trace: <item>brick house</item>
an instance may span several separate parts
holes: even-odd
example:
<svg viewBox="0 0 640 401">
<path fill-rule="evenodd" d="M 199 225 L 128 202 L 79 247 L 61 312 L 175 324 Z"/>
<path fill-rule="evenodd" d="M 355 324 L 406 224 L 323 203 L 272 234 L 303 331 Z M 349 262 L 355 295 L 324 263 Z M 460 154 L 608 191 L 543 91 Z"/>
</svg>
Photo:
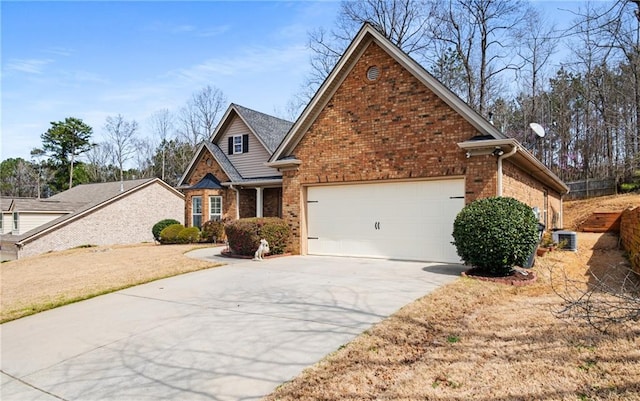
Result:
<svg viewBox="0 0 640 401">
<path fill-rule="evenodd" d="M 119 182 L 98 183 L 80 185 L 45 199 L 2 199 L 2 223 L 0 227 L 1 234 L 2 260 L 9 260 L 86 245 L 102 245 L 131 244 L 154 241 L 151 229 L 155 223 L 168 217 L 183 222 L 184 196 L 179 192 L 158 178 L 151 178 Z"/>
<path fill-rule="evenodd" d="M 207 220 L 225 220 L 249 217 L 282 217 L 282 174 L 276 169 L 266 166 L 266 162 L 291 127 L 293 123 L 231 103 L 210 139 L 201 143 L 185 172 L 179 181 L 178 187 L 185 195 L 185 213 L 184 218 L 187 225 L 200 227 Z"/>
<path fill-rule="evenodd" d="M 365 24 L 295 123 L 284 133 L 271 134 L 274 140 L 281 134 L 282 138 L 272 150 L 265 166 L 272 169 L 272 188 L 281 198 L 277 215 L 283 217 L 292 229 L 291 252 L 303 254 L 359 256 L 447 262 L 459 262 L 451 237 L 453 221 L 464 205 L 478 198 L 494 196 L 509 196 L 523 201 L 539 212 L 540 220 L 549 228 L 562 226 L 562 196 L 568 192 L 568 187 L 519 143 L 503 134 L 370 25 Z M 206 167 L 207 157 L 222 153 L 225 144 L 232 146 L 227 133 L 219 132 L 218 147 L 211 150 L 209 142 L 204 144 L 191 169 L 200 171 L 189 183 L 193 186 L 210 171 L 226 187 L 218 196 L 233 196 L 232 187 L 241 200 L 249 185 L 237 186 L 222 162 Z M 231 218 L 257 215 L 250 197 L 245 204 L 238 202 L 234 211 L 232 202 L 226 216 Z M 255 189 L 251 193 L 258 197 L 260 192 Z"/>
</svg>

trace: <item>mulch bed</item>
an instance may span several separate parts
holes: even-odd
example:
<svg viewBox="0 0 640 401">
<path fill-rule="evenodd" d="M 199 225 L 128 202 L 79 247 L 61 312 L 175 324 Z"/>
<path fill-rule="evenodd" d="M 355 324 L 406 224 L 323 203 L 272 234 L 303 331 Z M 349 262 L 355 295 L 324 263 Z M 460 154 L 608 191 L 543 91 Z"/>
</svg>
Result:
<svg viewBox="0 0 640 401">
<path fill-rule="evenodd" d="M 475 267 L 461 273 L 462 276 L 478 280 L 517 286 L 522 286 L 534 283 L 536 281 L 537 277 L 534 271 L 528 270 L 527 271 L 514 269 L 509 276 L 489 276 L 486 272 L 479 268 Z"/>
<path fill-rule="evenodd" d="M 233 251 L 226 250 L 222 250 L 220 253 L 221 256 L 230 258 L 241 259 L 252 259 L 255 257 L 252 255 L 242 255 L 231 252 Z M 282 254 L 269 254 L 265 256 L 263 256 L 263 259 L 269 259 L 287 256 L 291 256 L 291 253 L 284 253 Z"/>
</svg>

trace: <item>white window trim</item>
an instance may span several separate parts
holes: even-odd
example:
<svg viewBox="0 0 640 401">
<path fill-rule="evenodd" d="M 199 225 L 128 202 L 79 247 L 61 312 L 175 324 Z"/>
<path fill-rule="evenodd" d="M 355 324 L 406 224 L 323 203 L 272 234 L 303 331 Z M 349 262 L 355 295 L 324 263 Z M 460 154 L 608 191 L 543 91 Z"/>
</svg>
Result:
<svg viewBox="0 0 640 401">
<path fill-rule="evenodd" d="M 196 226 L 194 223 L 194 217 L 196 216 L 200 216 L 200 224 L 202 224 L 202 196 L 193 196 L 191 200 L 192 204 L 191 217 L 191 222 L 192 226 Z M 200 212 L 196 214 L 195 207 L 195 202 L 196 198 L 200 200 Z"/>
<path fill-rule="evenodd" d="M 17 212 L 13 212 L 12 215 L 12 234 L 19 234 L 19 213 Z"/>
<path fill-rule="evenodd" d="M 217 221 L 221 221 L 222 220 L 222 216 L 223 204 L 222 196 L 216 195 L 212 195 L 210 196 L 209 197 L 209 220 L 213 220 L 212 216 L 218 217 Z M 212 207 L 213 205 L 212 199 L 217 198 L 218 198 L 220 206 L 219 211 L 219 213 L 213 213 Z"/>
<path fill-rule="evenodd" d="M 234 135 L 233 138 L 233 154 L 242 154 L 244 149 L 243 148 L 243 136 L 241 135 Z M 239 150 L 237 150 L 237 146 L 239 146 Z"/>
</svg>

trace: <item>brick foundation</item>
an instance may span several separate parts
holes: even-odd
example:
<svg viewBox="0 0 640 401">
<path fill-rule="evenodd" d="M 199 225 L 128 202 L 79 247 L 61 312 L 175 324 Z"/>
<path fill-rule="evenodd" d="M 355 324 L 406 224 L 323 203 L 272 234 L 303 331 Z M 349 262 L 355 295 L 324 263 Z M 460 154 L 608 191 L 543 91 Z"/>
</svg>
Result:
<svg viewBox="0 0 640 401">
<path fill-rule="evenodd" d="M 640 273 L 640 206 L 633 209 L 628 209 L 623 212 L 622 215 L 620 227 L 620 233 L 621 241 L 626 251 L 628 252 L 630 261 L 635 272 Z"/>
</svg>

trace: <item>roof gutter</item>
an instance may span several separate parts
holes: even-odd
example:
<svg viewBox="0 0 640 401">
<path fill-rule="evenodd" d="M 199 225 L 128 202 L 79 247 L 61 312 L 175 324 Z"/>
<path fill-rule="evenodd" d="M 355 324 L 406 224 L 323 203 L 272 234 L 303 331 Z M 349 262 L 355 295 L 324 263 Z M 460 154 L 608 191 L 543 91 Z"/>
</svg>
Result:
<svg viewBox="0 0 640 401">
<path fill-rule="evenodd" d="M 230 187 L 235 190 L 234 186 L 239 187 L 254 187 L 277 186 L 282 186 L 282 179 L 277 179 L 257 180 L 253 181 L 249 180 L 245 181 L 235 181 L 224 182 L 219 185 Z"/>
<path fill-rule="evenodd" d="M 503 193 L 503 177 L 502 164 L 502 160 L 512 156 L 519 150 L 519 146 L 515 144 L 509 152 L 499 155 L 497 159 L 497 197 L 501 197 Z"/>
<path fill-rule="evenodd" d="M 508 139 L 492 140 L 471 140 L 459 143 L 458 146 L 467 152 L 467 157 L 495 154 L 493 156 L 499 156 L 495 152 L 507 146 L 511 149 L 517 147 L 518 151 L 513 154 L 518 156 L 516 163 L 521 165 L 528 172 L 539 179 L 544 179 L 549 186 L 560 193 L 561 195 L 569 192 L 569 187 L 565 184 L 552 172 L 513 138 Z M 501 179 L 502 175 L 500 173 L 498 179 Z"/>
</svg>

